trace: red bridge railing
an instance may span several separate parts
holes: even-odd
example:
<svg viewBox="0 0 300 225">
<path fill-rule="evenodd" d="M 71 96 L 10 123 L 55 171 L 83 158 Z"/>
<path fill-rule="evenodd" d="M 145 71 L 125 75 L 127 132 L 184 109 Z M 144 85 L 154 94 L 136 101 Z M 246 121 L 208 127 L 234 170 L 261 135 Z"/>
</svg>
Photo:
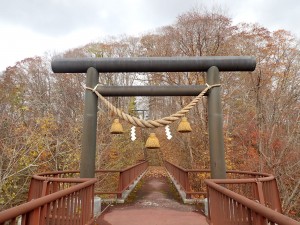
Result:
<svg viewBox="0 0 300 225">
<path fill-rule="evenodd" d="M 135 180 L 145 172 L 148 167 L 148 161 L 144 161 L 137 164 L 121 170 L 97 170 L 96 172 L 96 176 L 98 180 L 97 184 L 96 185 L 95 194 L 102 195 L 115 195 L 118 197 L 116 198 L 121 198 L 123 193 L 129 188 L 129 186 L 133 184 Z M 113 176 L 115 176 L 115 180 L 114 184 L 109 186 L 106 182 L 106 178 L 110 178 L 110 181 Z M 105 189 L 106 186 L 106 191 Z"/>
<path fill-rule="evenodd" d="M 75 184 L 67 188 L 36 199 L 32 198 L 32 200 L 28 202 L 10 209 L 0 212 L 0 224 L 3 225 L 9 224 L 14 225 L 20 224 L 27 225 L 63 224 L 72 224 L 77 225 L 92 224 L 94 220 L 93 210 L 94 190 L 94 185 L 97 180 L 95 179 L 77 179 L 71 182 Z M 48 178 L 47 182 L 51 184 L 52 180 L 55 183 L 59 181 L 66 182 L 66 179 L 60 178 Z M 43 185 L 40 194 L 48 192 L 50 186 Z M 45 184 L 46 180 L 42 183 Z"/>
<path fill-rule="evenodd" d="M 164 162 L 166 168 L 181 187 L 181 188 L 186 194 L 186 198 L 198 197 L 196 195 L 202 195 L 208 198 L 209 211 L 208 212 L 208 220 L 210 220 L 211 224 L 256 224 L 280 224 L 284 225 L 291 224 L 299 224 L 299 223 L 281 214 L 282 210 L 281 207 L 280 198 L 275 177 L 272 175 L 264 173 L 235 171 L 231 170 L 227 171 L 227 175 L 228 179 L 210 179 L 210 171 L 206 169 L 199 170 L 191 169 L 185 169 L 165 160 Z M 193 180 L 193 184 L 189 181 Z M 258 205 L 260 207 L 255 209 Z"/>
<path fill-rule="evenodd" d="M 96 178 L 78 178 L 79 174 L 79 171 L 60 171 L 43 173 L 38 175 L 34 175 L 32 178 L 28 195 L 28 202 L 10 209 L 0 212 L 0 225 L 16 225 L 20 223 L 23 225 L 30 225 L 59 224 L 63 225 L 67 224 L 78 225 L 86 225 L 94 223 L 94 196 L 98 194 L 114 194 L 121 198 L 123 192 L 148 168 L 148 163 L 144 161 L 135 165 L 122 170 L 96 170 Z M 99 188 L 106 183 L 104 176 L 109 176 L 113 173 L 118 173 L 118 181 L 114 190 L 104 191 L 97 191 L 97 188 Z"/>
<path fill-rule="evenodd" d="M 205 182 L 208 187 L 208 196 L 209 212 L 208 219 L 211 224 L 220 224 L 229 225 L 244 224 L 267 225 L 299 225 L 300 223 L 276 211 L 269 208 L 264 205 L 257 202 L 249 199 L 226 188 L 220 185 L 220 180 L 215 180 L 206 180 Z"/>
<path fill-rule="evenodd" d="M 95 195 L 110 195 L 117 196 L 117 198 L 121 198 L 124 191 L 144 172 L 145 172 L 148 167 L 148 161 L 143 161 L 127 168 L 118 170 L 111 169 L 97 170 L 95 172 L 95 176 L 97 180 L 95 187 Z M 41 197 L 48 194 L 64 189 L 73 185 L 79 176 L 79 171 L 73 170 L 75 171 L 64 171 L 48 172 L 33 176 L 29 192 L 29 196 L 28 200 Z M 49 179 L 49 178 L 51 178 L 51 183 Z M 65 180 L 61 180 L 62 177 Z"/>
</svg>

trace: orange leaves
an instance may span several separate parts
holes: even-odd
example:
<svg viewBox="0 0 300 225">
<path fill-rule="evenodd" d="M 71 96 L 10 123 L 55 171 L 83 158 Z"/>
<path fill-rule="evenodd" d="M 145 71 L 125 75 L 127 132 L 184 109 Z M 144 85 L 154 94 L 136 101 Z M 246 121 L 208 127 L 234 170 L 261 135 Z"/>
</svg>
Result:
<svg viewBox="0 0 300 225">
<path fill-rule="evenodd" d="M 249 158 L 249 159 L 258 161 L 259 155 L 257 149 L 256 149 L 253 147 L 249 147 L 247 153 L 247 154 Z"/>
<path fill-rule="evenodd" d="M 273 150 L 278 151 L 282 150 L 284 146 L 283 147 L 283 142 L 279 139 L 278 138 L 276 139 L 272 142 L 272 146 Z"/>
<path fill-rule="evenodd" d="M 116 149 L 111 149 L 109 153 L 109 160 L 114 160 L 118 158 L 118 153 Z"/>
</svg>

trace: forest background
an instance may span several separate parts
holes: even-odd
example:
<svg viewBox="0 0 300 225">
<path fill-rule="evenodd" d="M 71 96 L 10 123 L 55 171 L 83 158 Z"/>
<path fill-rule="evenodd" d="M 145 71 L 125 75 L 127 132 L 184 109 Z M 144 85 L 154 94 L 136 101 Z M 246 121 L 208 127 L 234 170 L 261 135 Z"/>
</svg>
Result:
<svg viewBox="0 0 300 225">
<path fill-rule="evenodd" d="M 299 219 L 300 215 L 300 93 L 300 58 L 299 39 L 286 30 L 271 31 L 257 24 L 243 23 L 233 26 L 232 19 L 217 11 L 192 10 L 178 16 L 174 24 L 158 28 L 154 31 L 138 36 L 127 36 L 109 37 L 105 41 L 89 43 L 83 46 L 55 55 L 51 54 L 25 59 L 6 69 L 0 76 L 0 210 L 19 204 L 26 199 L 30 177 L 34 174 L 46 171 L 79 169 L 85 78 L 85 74 L 55 74 L 51 71 L 50 64 L 52 58 L 63 57 L 136 57 L 169 56 L 203 56 L 248 55 L 256 57 L 257 65 L 255 72 L 221 72 L 225 148 L 227 169 L 258 171 L 268 172 L 276 176 L 281 196 L 284 213 Z M 97 142 L 97 168 L 123 168 L 143 159 L 149 159 L 154 164 L 160 164 L 162 157 L 186 168 L 209 168 L 206 98 L 187 114 L 193 129 L 192 133 L 183 135 L 176 132 L 177 123 L 170 126 L 173 139 L 167 140 L 163 127 L 156 130 L 161 146 L 160 152 L 150 152 L 144 149 L 144 143 L 150 130 L 137 128 L 137 141 L 130 141 L 130 125 L 123 122 L 125 135 L 111 136 L 108 132 L 114 116 L 99 102 Z M 189 85 L 206 84 L 205 73 L 187 72 L 185 73 L 101 74 L 99 81 L 101 85 Z M 110 97 L 109 100 L 124 111 L 139 116 L 137 109 L 147 110 L 144 116 L 154 119 L 170 115 L 180 109 L 191 101 L 192 97 L 146 97 L 140 98 Z"/>
</svg>

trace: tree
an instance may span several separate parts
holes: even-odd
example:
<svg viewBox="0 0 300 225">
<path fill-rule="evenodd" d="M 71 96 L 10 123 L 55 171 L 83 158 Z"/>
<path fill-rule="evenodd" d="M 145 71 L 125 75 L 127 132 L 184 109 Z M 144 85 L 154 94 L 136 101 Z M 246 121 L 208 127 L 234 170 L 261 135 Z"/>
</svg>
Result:
<svg viewBox="0 0 300 225">
<path fill-rule="evenodd" d="M 214 11 L 191 10 L 179 16 L 174 23 L 138 37 L 123 36 L 116 38 L 110 38 L 105 41 L 90 43 L 85 46 L 70 50 L 56 57 L 104 57 L 177 56 L 238 55 L 251 55 L 257 58 L 257 69 L 252 73 L 228 72 L 221 73 L 222 101 L 224 120 L 225 147 L 227 167 L 232 169 L 262 171 L 274 174 L 277 178 L 285 213 L 299 211 L 299 180 L 300 160 L 299 149 L 300 87 L 299 40 L 285 30 L 271 31 L 257 24 L 243 24 L 233 25 L 231 19 L 218 10 Z M 16 190 L 26 190 L 21 188 L 30 175 L 45 170 L 78 168 L 78 162 L 71 159 L 78 159 L 80 154 L 80 146 L 85 78 L 85 74 L 53 74 L 50 69 L 49 56 L 25 59 L 4 71 L 0 78 L 0 110 L 1 114 L 0 137 L 1 154 L 0 163 L 0 187 L 7 199 L 19 199 Z M 189 112 L 188 117 L 193 129 L 187 138 L 175 132 L 177 123 L 170 125 L 173 138 L 170 142 L 165 137 L 163 129 L 156 129 L 161 143 L 161 153 L 163 157 L 187 168 L 209 168 L 206 98 Z M 100 101 L 98 114 L 97 153 L 97 166 L 103 168 L 123 168 L 142 158 L 142 141 L 131 142 L 128 132 L 130 125 L 123 124 L 126 132 L 124 136 L 111 136 L 108 132 L 113 116 Z M 98 84 L 107 86 L 134 85 L 190 85 L 205 84 L 205 73 L 193 72 L 179 73 L 149 73 L 143 74 L 131 73 L 101 74 Z M 174 113 L 191 101 L 193 97 L 142 97 L 135 104 L 135 98 L 119 97 L 108 98 L 114 105 L 126 112 L 131 112 L 139 102 L 148 112 L 150 119 L 157 119 Z"/>
</svg>

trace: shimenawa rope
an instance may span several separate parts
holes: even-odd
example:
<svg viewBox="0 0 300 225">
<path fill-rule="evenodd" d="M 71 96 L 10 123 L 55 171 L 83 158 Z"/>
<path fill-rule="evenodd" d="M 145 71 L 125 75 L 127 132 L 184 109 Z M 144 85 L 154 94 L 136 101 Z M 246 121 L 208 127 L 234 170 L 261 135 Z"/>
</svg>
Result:
<svg viewBox="0 0 300 225">
<path fill-rule="evenodd" d="M 102 100 L 105 105 L 112 111 L 121 118 L 135 126 L 137 126 L 147 128 L 153 128 L 160 127 L 168 125 L 184 116 L 185 116 L 186 113 L 190 111 L 209 90 L 214 87 L 220 86 L 220 84 L 218 84 L 210 85 L 206 83 L 206 88 L 196 97 L 187 105 L 179 111 L 167 117 L 155 120 L 144 120 L 130 115 L 117 108 L 114 106 L 96 90 L 98 86 L 98 84 L 93 88 L 88 87 L 84 87 L 88 90 L 90 90 L 96 94 L 100 100 Z"/>
</svg>

